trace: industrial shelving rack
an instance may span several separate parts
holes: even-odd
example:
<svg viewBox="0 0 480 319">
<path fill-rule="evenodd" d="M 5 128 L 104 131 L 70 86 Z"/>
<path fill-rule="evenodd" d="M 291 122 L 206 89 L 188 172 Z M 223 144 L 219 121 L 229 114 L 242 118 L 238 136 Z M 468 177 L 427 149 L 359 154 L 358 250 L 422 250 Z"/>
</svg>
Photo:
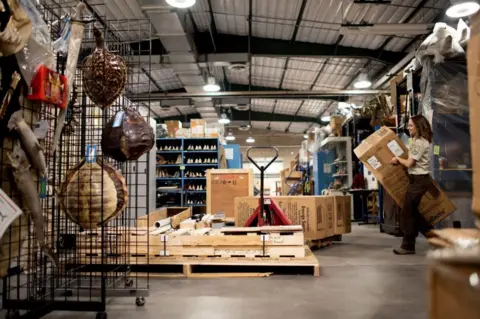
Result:
<svg viewBox="0 0 480 319">
<path fill-rule="evenodd" d="M 206 170 L 220 168 L 220 144 L 218 138 L 158 138 L 156 142 L 157 150 L 157 172 L 156 176 L 157 194 L 157 208 L 163 206 L 181 206 L 206 207 Z"/>
</svg>

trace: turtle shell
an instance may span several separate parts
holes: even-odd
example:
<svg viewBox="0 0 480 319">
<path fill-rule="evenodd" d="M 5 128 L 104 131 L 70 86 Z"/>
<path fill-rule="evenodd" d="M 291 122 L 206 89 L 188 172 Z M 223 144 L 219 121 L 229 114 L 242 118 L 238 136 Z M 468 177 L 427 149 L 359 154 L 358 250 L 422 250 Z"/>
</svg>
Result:
<svg viewBox="0 0 480 319">
<path fill-rule="evenodd" d="M 98 159 L 95 163 L 88 163 L 84 158 L 79 164 L 67 172 L 64 182 L 60 185 L 59 196 L 59 200 L 60 206 L 70 220 L 82 227 L 84 229 L 94 229 L 114 218 L 123 211 L 127 204 L 128 198 L 128 193 L 124 177 L 110 165 Z"/>
<path fill-rule="evenodd" d="M 83 85 L 87 94 L 94 103 L 103 109 L 108 108 L 121 94 L 126 84 L 127 76 L 127 67 L 125 61 L 119 56 L 112 53 L 105 49 L 103 36 L 95 26 L 94 31 L 94 35 L 96 39 L 96 48 L 92 54 L 85 58 L 82 68 L 83 72 Z"/>
<path fill-rule="evenodd" d="M 155 136 L 152 128 L 136 110 L 127 107 L 125 110 L 117 113 L 106 125 L 103 131 L 101 145 L 104 156 L 107 156 L 121 162 L 128 160 L 136 160 L 141 156 L 149 151 L 153 146 L 155 142 Z"/>
</svg>

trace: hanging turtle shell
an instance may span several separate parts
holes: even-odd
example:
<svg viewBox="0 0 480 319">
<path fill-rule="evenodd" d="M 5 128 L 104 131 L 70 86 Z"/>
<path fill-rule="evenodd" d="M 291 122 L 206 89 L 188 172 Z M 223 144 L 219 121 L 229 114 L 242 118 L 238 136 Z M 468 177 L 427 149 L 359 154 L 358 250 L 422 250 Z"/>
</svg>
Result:
<svg viewBox="0 0 480 319">
<path fill-rule="evenodd" d="M 121 162 L 128 160 L 136 160 L 151 149 L 155 142 L 155 136 L 152 128 L 144 119 L 139 112 L 131 108 L 127 108 L 123 111 L 118 111 L 107 124 L 103 131 L 101 145 L 104 156 L 109 157 Z"/>
<path fill-rule="evenodd" d="M 83 84 L 87 94 L 94 103 L 103 109 L 108 108 L 121 94 L 126 84 L 127 76 L 127 67 L 125 62 L 121 57 L 110 52 L 105 47 L 104 38 L 99 29 L 94 26 L 94 34 L 96 41 L 96 50 L 84 60 L 82 69 L 83 71 Z"/>
<path fill-rule="evenodd" d="M 60 185 L 59 196 L 58 195 L 60 206 L 70 220 L 82 227 L 84 229 L 94 229 L 114 218 L 124 210 L 127 204 L 128 198 L 128 193 L 126 183 L 124 177 L 110 165 L 104 162 L 99 159 L 95 162 L 90 163 L 83 159 L 79 164 L 67 172 L 64 182 Z M 102 203 L 103 205 L 103 215 L 102 212 Z"/>
</svg>

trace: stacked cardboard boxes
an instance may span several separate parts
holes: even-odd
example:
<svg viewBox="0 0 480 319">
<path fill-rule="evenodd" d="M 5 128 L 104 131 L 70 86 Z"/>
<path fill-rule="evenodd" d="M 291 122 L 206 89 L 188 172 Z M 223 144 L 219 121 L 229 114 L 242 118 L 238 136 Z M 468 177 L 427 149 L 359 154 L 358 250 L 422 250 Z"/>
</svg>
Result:
<svg viewBox="0 0 480 319">
<path fill-rule="evenodd" d="M 276 202 L 294 225 L 301 225 L 304 230 L 304 235 L 306 240 L 316 240 L 331 237 L 337 234 L 342 234 L 350 231 L 350 213 L 344 214 L 346 212 L 345 207 L 348 200 L 348 212 L 350 212 L 350 207 L 349 196 L 345 200 L 343 195 L 338 201 L 341 212 L 341 218 L 336 216 L 335 200 L 333 196 L 273 196 L 269 197 Z M 236 226 L 244 226 L 249 217 L 252 215 L 259 204 L 259 197 L 237 197 L 235 200 L 235 218 Z"/>
</svg>

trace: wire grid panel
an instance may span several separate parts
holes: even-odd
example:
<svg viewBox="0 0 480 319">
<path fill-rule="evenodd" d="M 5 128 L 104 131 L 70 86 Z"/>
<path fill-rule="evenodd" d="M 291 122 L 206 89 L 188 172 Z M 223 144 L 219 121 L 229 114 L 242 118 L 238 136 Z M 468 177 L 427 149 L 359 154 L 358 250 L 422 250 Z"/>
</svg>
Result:
<svg viewBox="0 0 480 319">
<path fill-rule="evenodd" d="M 37 310 L 44 313 L 47 305 L 50 311 L 57 309 L 87 311 L 104 311 L 107 295 L 144 296 L 148 294 L 148 274 L 139 278 L 130 274 L 131 257 L 129 253 L 132 246 L 148 254 L 148 239 L 141 241 L 131 234 L 139 231 L 135 226 L 135 221 L 139 216 L 148 213 L 149 193 L 149 154 L 142 156 L 139 160 L 122 163 L 103 157 L 100 144 L 103 128 L 116 113 L 126 107 L 137 107 L 122 95 L 107 109 L 101 110 L 87 96 L 82 84 L 81 60 L 79 60 L 75 81 L 77 96 L 76 103 L 67 114 L 67 124 L 56 152 L 52 151 L 53 137 L 59 109 L 49 104 L 36 103 L 20 98 L 9 107 L 6 118 L 17 109 L 21 109 L 26 122 L 31 128 L 41 119 L 50 124 L 46 137 L 41 143 L 44 149 L 48 171 L 44 197 L 41 201 L 43 213 L 46 244 L 53 249 L 60 261 L 59 267 L 54 267 L 37 244 L 39 235 L 31 230 L 33 226 L 26 213 L 13 223 L 2 238 L 0 256 L 0 273 L 7 276 L 4 280 L 4 309 L 30 309 L 33 313 Z M 128 197 L 125 209 L 106 224 L 94 224 L 86 230 L 73 223 L 59 207 L 58 191 L 68 172 L 83 159 L 88 145 L 96 145 L 98 159 L 112 166 L 125 180 Z M 140 46 L 134 47 L 124 43 L 117 33 L 135 32 L 135 28 L 143 28 L 147 23 L 143 21 L 115 21 L 117 27 L 114 31 L 109 29 L 110 21 L 103 20 L 103 26 L 98 24 L 111 51 L 123 57 L 127 65 L 127 88 L 148 85 L 141 74 L 149 72 L 148 65 L 140 70 L 133 67 L 138 64 L 141 56 L 151 55 L 151 46 Z M 1 136 L 3 140 L 0 159 L 0 175 L 2 179 L 2 189 L 25 210 L 24 201 L 11 177 L 12 170 L 8 157 L 18 136 L 13 133 Z M 100 203 L 95 212 L 105 221 L 107 209 L 107 180 L 113 175 L 101 174 L 98 183 L 78 184 L 86 189 L 88 201 Z M 39 6 L 52 33 L 52 40 L 57 38 L 61 27 L 52 27 L 60 24 L 59 20 L 62 7 L 53 7 L 52 1 Z M 82 48 L 92 48 L 94 41 L 90 25 L 86 26 Z M 144 101 L 141 113 L 149 123 L 150 113 L 149 103 Z M 7 65 L 18 68 L 14 60 L 3 58 L 2 69 Z M 97 172 L 92 164 L 84 173 L 91 178 Z M 120 197 L 118 187 L 114 188 L 114 200 Z M 34 180 L 40 184 L 38 174 L 32 170 Z M 95 194 L 95 186 L 101 190 Z M 58 66 L 64 58 L 59 58 Z M 79 190 L 78 195 L 86 191 Z"/>
</svg>

